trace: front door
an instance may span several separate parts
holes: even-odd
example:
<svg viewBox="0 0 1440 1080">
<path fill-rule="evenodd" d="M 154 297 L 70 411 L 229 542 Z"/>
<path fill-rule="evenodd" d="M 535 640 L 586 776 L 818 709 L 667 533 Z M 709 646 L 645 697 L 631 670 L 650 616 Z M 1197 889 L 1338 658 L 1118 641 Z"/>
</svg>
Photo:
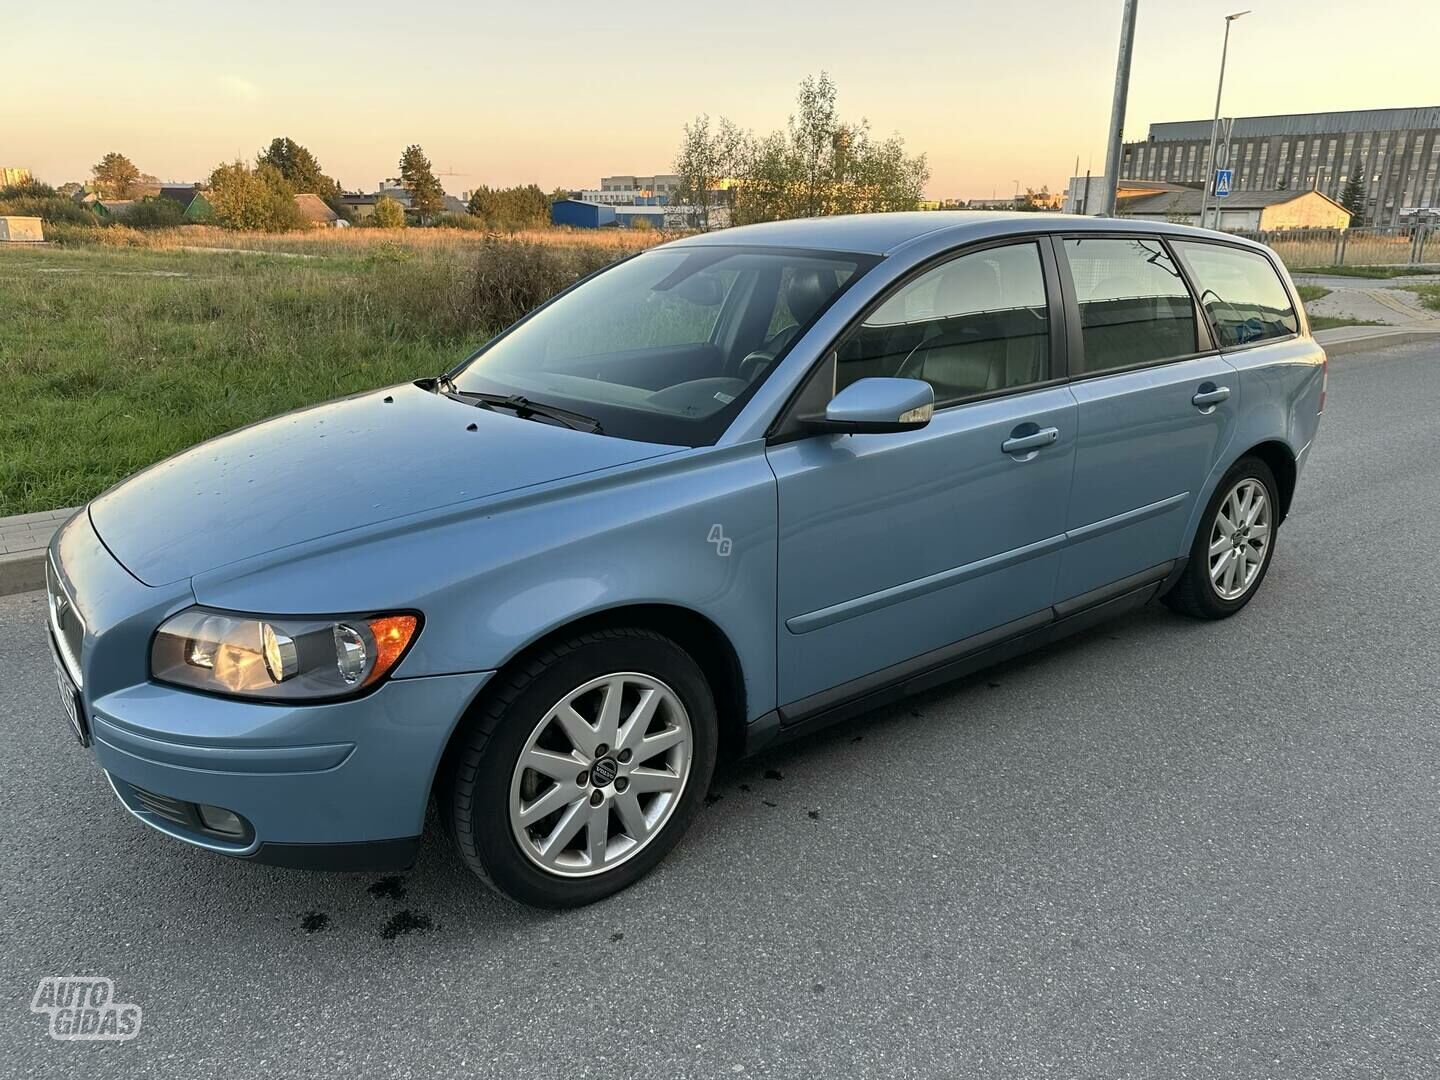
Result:
<svg viewBox="0 0 1440 1080">
<path fill-rule="evenodd" d="M 885 299 L 837 348 L 836 390 L 866 375 L 923 378 L 934 386 L 937 410 L 930 424 L 920 431 L 879 435 L 813 435 L 770 447 L 769 459 L 778 481 L 779 541 L 778 627 L 779 701 L 785 706 L 1007 623 L 1049 611 L 1059 562 L 1075 449 L 1076 405 L 1058 373 L 1050 295 L 1058 292 L 1047 249 L 1028 241 L 967 253 L 918 276 Z"/>
</svg>

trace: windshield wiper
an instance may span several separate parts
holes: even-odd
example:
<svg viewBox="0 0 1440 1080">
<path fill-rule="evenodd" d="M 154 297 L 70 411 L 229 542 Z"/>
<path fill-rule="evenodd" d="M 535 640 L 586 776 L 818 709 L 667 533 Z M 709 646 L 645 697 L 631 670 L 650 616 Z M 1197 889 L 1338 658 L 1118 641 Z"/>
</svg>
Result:
<svg viewBox="0 0 1440 1080">
<path fill-rule="evenodd" d="M 436 385 L 450 397 L 491 409 L 509 409 L 518 417 L 524 419 L 539 417 L 555 421 L 571 429 L 596 434 L 604 434 L 599 420 L 589 416 L 554 406 L 532 401 L 521 395 L 503 395 L 457 390 L 447 377 Z"/>
</svg>

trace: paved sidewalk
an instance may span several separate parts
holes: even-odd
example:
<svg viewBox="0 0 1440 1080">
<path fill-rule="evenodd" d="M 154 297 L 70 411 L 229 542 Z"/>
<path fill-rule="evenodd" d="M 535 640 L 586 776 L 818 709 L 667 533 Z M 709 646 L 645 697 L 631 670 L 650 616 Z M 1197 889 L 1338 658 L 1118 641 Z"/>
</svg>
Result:
<svg viewBox="0 0 1440 1080">
<path fill-rule="evenodd" d="M 54 533 L 77 508 L 67 508 L 0 519 L 0 596 L 44 587 L 44 552 Z M 1364 326 L 1343 327 L 1317 332 L 1315 337 L 1332 357 L 1362 351 L 1381 348 L 1439 335 L 1440 329 L 1423 328 L 1413 325 L 1384 327 Z"/>
</svg>

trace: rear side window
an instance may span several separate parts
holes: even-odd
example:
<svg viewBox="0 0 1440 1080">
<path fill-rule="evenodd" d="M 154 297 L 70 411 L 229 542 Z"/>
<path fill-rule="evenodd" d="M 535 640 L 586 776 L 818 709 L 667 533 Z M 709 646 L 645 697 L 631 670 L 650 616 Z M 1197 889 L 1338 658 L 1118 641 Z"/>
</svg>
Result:
<svg viewBox="0 0 1440 1080">
<path fill-rule="evenodd" d="M 932 384 L 937 402 L 944 403 L 1030 385 L 1050 379 L 1048 309 L 1041 258 L 1034 242 L 986 249 L 956 258 L 916 277 L 876 308 L 838 349 L 837 391 L 865 376 L 885 376 L 921 379 Z"/>
<path fill-rule="evenodd" d="M 1288 295 L 1273 265 L 1260 253 L 1217 244 L 1177 242 L 1175 246 L 1201 293 L 1201 303 L 1213 325 L 1221 348 L 1239 346 L 1298 333 L 1298 318 Z"/>
<path fill-rule="evenodd" d="M 1082 360 L 1071 357 L 1071 375 L 1082 375 L 1174 359 L 1197 352 L 1197 329 L 1193 302 L 1180 273 L 1158 240 L 1150 237 L 1120 238 L 1067 238 L 1063 245 L 1078 302 L 1084 347 Z"/>
</svg>

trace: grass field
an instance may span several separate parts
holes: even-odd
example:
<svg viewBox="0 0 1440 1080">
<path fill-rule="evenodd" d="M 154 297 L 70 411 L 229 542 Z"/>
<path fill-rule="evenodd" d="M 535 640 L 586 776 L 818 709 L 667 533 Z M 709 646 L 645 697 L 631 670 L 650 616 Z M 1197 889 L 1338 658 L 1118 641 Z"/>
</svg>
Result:
<svg viewBox="0 0 1440 1080">
<path fill-rule="evenodd" d="M 1440 266 L 1367 266 L 1336 266 L 1314 267 L 1292 270 L 1296 274 L 1310 274 L 1320 276 L 1337 276 L 1370 279 L 1387 279 L 1399 277 L 1430 275 L 1440 275 Z"/>
<path fill-rule="evenodd" d="M 257 237 L 217 232 L 227 247 L 274 247 L 270 253 L 195 250 L 196 230 L 185 230 L 186 245 L 0 248 L 0 516 L 78 504 L 140 468 L 208 437 L 302 405 L 438 372 L 456 363 L 497 329 L 580 275 L 627 252 L 623 244 L 513 240 L 495 241 L 469 234 L 434 242 L 435 229 L 388 236 L 379 230 L 353 230 L 364 242 L 308 237 Z M 631 250 L 647 238 L 632 237 Z"/>
</svg>

